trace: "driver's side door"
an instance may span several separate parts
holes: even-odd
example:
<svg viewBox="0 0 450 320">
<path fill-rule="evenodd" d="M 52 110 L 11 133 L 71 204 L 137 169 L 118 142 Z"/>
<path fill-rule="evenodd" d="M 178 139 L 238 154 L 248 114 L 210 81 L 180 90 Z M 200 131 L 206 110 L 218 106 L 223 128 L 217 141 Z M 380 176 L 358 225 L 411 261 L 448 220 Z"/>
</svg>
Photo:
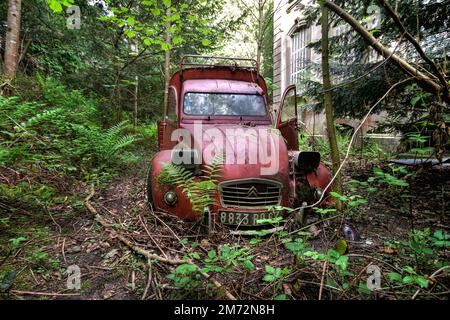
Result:
<svg viewBox="0 0 450 320">
<path fill-rule="evenodd" d="M 276 126 L 280 131 L 286 142 L 288 150 L 299 150 L 298 133 L 298 112 L 297 101 L 296 86 L 291 84 L 285 91 L 282 98 L 280 106 L 278 110 L 276 121 Z"/>
</svg>

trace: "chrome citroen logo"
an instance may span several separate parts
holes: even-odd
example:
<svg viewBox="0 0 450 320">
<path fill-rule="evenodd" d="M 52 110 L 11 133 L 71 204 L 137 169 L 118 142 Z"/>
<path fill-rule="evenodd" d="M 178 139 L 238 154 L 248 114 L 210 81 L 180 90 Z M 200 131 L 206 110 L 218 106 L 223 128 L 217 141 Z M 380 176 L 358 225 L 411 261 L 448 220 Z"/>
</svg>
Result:
<svg viewBox="0 0 450 320">
<path fill-rule="evenodd" d="M 253 185 L 249 190 L 247 194 L 247 197 L 256 197 L 258 196 L 258 192 L 256 188 Z"/>
</svg>

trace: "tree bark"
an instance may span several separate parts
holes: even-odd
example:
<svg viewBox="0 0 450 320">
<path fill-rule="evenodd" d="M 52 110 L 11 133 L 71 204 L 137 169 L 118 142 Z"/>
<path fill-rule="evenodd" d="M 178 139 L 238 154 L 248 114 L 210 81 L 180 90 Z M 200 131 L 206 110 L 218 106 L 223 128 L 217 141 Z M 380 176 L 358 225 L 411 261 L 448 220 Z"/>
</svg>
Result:
<svg viewBox="0 0 450 320">
<path fill-rule="evenodd" d="M 21 0 L 9 0 L 8 5 L 7 28 L 5 42 L 4 67 L 4 79 L 5 83 L 2 87 L 2 95 L 9 95 L 13 94 L 13 86 L 12 84 L 16 76 L 18 66 L 19 56 L 20 33 L 21 17 Z"/>
<path fill-rule="evenodd" d="M 257 64 L 259 69 L 261 65 L 262 46 L 264 38 L 264 7 L 265 1 L 263 0 L 258 0 L 258 26 L 257 47 Z"/>
<path fill-rule="evenodd" d="M 165 79 L 164 92 L 164 120 L 166 119 L 168 112 L 169 94 L 170 74 L 170 70 L 171 52 L 169 48 L 165 53 L 165 64 L 164 75 Z M 170 45 L 171 41 L 171 36 L 170 29 L 171 25 L 170 22 L 167 22 L 166 27 L 166 35 L 165 39 L 166 43 Z M 170 17 L 171 14 L 169 10 L 168 9 L 166 15 Z"/>
<path fill-rule="evenodd" d="M 335 126 L 332 103 L 331 83 L 329 67 L 329 47 L 328 34 L 329 30 L 328 17 L 328 10 L 323 4 L 321 7 L 321 27 L 322 37 L 321 41 L 322 51 L 322 75 L 323 79 L 324 101 L 326 120 L 330 150 L 332 160 L 333 174 L 335 174 L 339 171 L 340 163 L 340 158 Z M 342 186 L 340 172 L 336 177 L 333 190 L 339 194 L 342 194 Z M 337 207 L 340 212 L 341 209 L 341 205 L 340 201 L 337 201 Z"/>
<path fill-rule="evenodd" d="M 386 58 L 388 58 L 409 76 L 414 77 L 416 82 L 426 91 L 440 97 L 441 92 L 444 92 L 444 88 L 440 84 L 421 72 L 406 61 L 390 51 L 369 32 L 352 16 L 333 2 L 328 0 L 322 0 L 324 5 L 338 15 L 345 21 L 352 26 L 354 30 L 358 32 L 363 38 L 367 40 L 372 47 L 380 54 Z M 450 98 L 449 94 L 445 94 L 443 99 L 450 102 Z"/>
</svg>

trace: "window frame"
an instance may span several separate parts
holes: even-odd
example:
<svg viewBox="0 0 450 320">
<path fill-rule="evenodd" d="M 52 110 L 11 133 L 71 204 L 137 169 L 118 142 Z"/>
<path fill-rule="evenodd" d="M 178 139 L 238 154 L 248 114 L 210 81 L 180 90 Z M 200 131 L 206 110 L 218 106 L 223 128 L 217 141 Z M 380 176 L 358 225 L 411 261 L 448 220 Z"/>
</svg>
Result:
<svg viewBox="0 0 450 320">
<path fill-rule="evenodd" d="M 291 40 L 291 52 L 290 59 L 291 57 L 290 79 L 291 83 L 296 84 L 300 81 L 307 80 L 308 76 L 302 74 L 305 74 L 308 68 L 308 63 L 311 59 L 311 50 L 308 46 L 311 42 L 311 35 L 312 37 L 311 27 L 307 27 L 304 23 L 303 25 L 299 26 L 292 32 L 290 36 Z"/>
<path fill-rule="evenodd" d="M 192 91 L 186 91 L 183 95 L 183 102 L 181 107 L 183 114 L 189 117 L 206 117 L 217 118 L 215 117 L 222 118 L 237 118 L 235 117 L 244 118 L 267 118 L 269 115 L 269 110 L 268 105 L 266 99 L 264 95 L 259 95 L 256 93 L 250 93 L 228 92 L 212 92 Z M 186 113 L 185 108 L 186 95 L 191 93 L 198 94 L 222 94 L 247 95 L 260 96 L 264 102 L 265 114 L 263 115 L 212 115 L 194 114 Z"/>
</svg>

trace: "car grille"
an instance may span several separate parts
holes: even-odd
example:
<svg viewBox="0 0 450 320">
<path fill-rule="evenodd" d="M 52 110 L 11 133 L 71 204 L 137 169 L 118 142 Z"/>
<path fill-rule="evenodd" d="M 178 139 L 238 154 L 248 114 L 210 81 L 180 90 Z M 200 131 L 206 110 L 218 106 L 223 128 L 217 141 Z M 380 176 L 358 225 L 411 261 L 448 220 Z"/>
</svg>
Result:
<svg viewBox="0 0 450 320">
<path fill-rule="evenodd" d="M 260 207 L 275 206 L 280 204 L 281 196 L 281 183 L 272 180 L 258 179 L 245 179 L 243 180 L 237 180 L 222 182 L 219 186 L 221 202 L 222 206 L 227 207 L 255 208 Z"/>
</svg>

